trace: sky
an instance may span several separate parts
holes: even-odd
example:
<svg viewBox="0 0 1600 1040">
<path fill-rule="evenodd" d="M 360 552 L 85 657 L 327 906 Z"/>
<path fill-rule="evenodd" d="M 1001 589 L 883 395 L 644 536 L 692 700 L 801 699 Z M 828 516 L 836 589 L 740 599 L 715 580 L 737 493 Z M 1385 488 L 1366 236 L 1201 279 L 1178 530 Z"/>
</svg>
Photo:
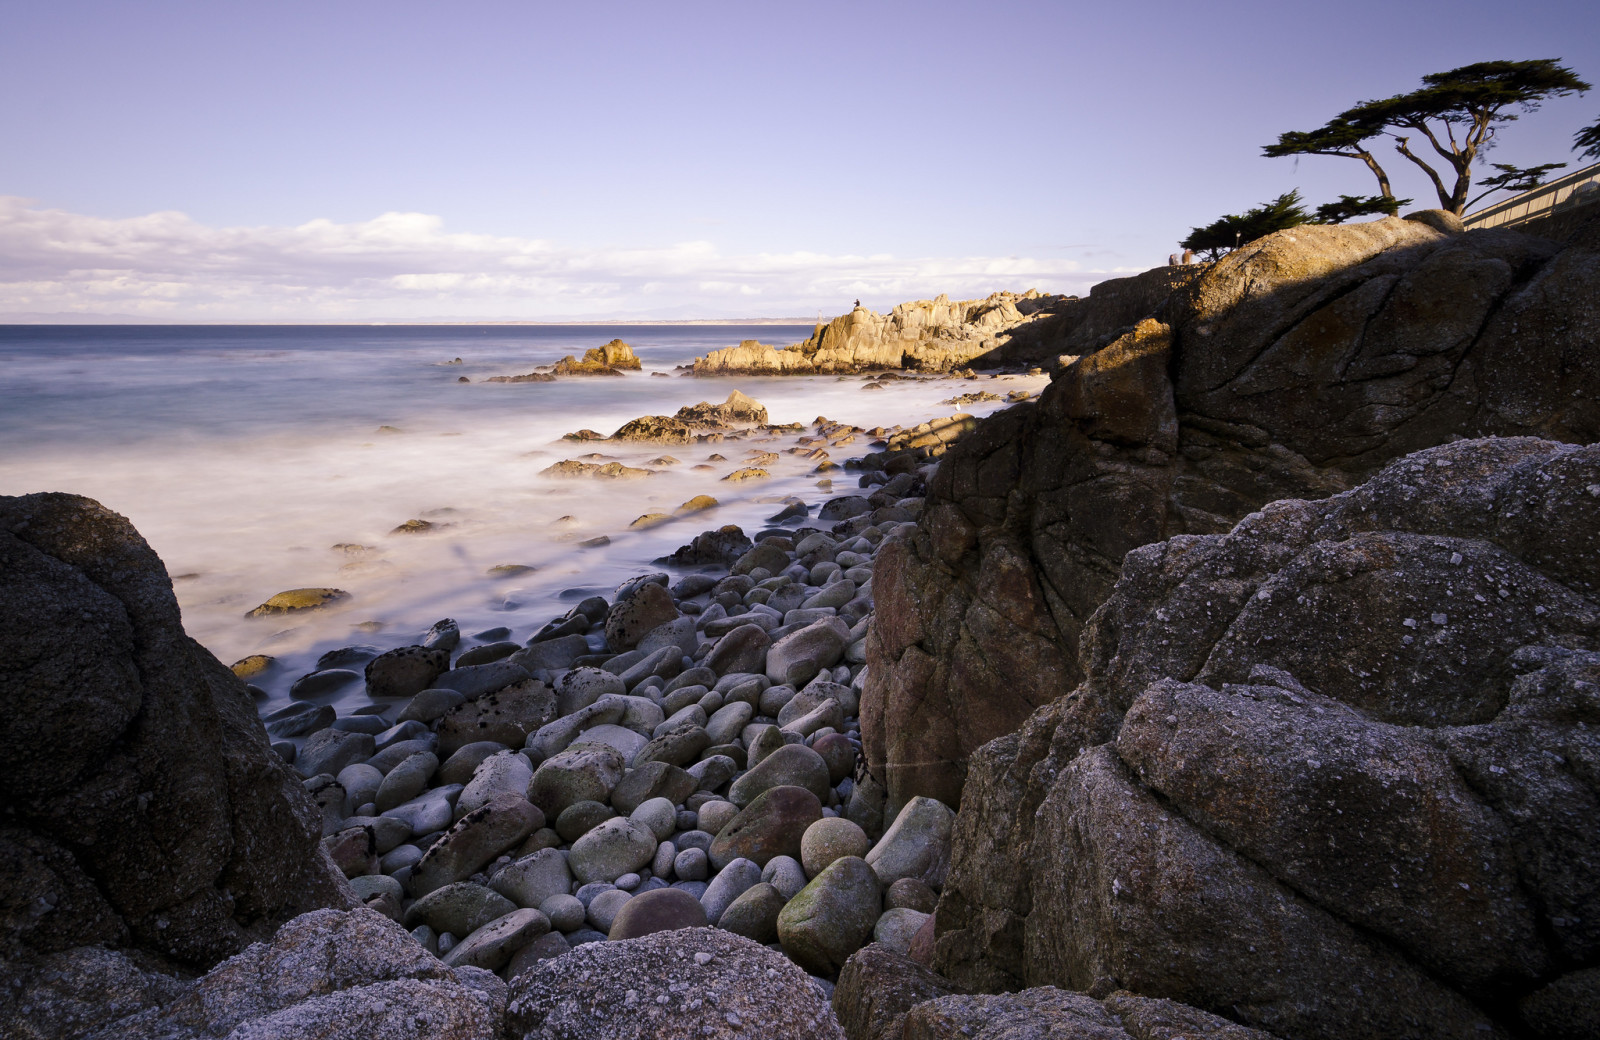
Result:
<svg viewBox="0 0 1600 1040">
<path fill-rule="evenodd" d="M 1259 150 L 1285 130 L 1314 128 L 1354 102 L 1413 89 L 1423 74 L 1492 59 L 1555 58 L 1600 85 L 1600 7 L 1587 0 L 1500 5 L 1483 2 L 1074 2 L 717 4 L 328 0 L 253 4 L 0 1 L 0 320 L 312 321 L 566 320 L 812 317 L 940 294 L 967 299 L 1001 289 L 1083 293 L 1096 282 L 1162 264 L 1189 229 L 1297 187 L 1311 204 L 1376 190 L 1365 166 L 1340 158 L 1263 159 Z M 1600 91 L 1553 101 L 1505 128 L 1487 162 L 1572 163 L 1571 134 L 1600 115 Z M 1420 172 L 1394 155 L 1386 164 L 1399 194 L 1427 205 L 1433 193 Z"/>
</svg>

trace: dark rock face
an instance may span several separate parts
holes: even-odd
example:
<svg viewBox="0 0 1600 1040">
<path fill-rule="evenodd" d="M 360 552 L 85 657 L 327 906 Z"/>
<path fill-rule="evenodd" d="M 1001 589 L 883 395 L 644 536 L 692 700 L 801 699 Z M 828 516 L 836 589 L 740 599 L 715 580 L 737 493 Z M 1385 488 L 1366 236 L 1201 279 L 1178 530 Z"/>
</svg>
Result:
<svg viewBox="0 0 1600 1040">
<path fill-rule="evenodd" d="M 0 636 L 0 721 L 9 760 L 0 780 L 6 811 L 0 852 L 0 941 L 12 952 L 50 953 L 92 943 L 136 947 L 188 965 L 209 966 L 307 908 L 346 904 L 342 883 L 320 848 L 320 816 L 295 775 L 273 754 L 244 683 L 185 635 L 164 566 L 125 519 L 84 498 L 61 493 L 0 499 L 0 576 L 5 614 Z"/>
<path fill-rule="evenodd" d="M 929 486 L 920 529 L 892 537 L 876 560 L 874 621 L 862 715 L 864 751 L 871 774 L 887 786 L 890 812 L 917 793 L 958 805 L 970 754 L 1072 689 L 1085 675 L 1077 650 L 1086 620 L 1107 597 L 1128 550 L 1176 536 L 1218 533 L 1264 503 L 1283 498 L 1319 498 L 1355 486 L 1393 458 L 1462 436 L 1527 434 L 1586 444 L 1600 437 L 1600 253 L 1579 238 L 1566 247 L 1506 230 L 1448 235 L 1415 221 L 1390 219 L 1352 226 L 1300 228 L 1270 236 L 1212 266 L 1107 345 L 1062 368 L 1040 399 L 996 414 L 949 450 Z M 1120 322 L 1130 322 L 1156 284 L 1105 290 L 1103 314 L 1082 308 L 1062 347 L 1090 351 Z"/>
<path fill-rule="evenodd" d="M 1183 1002 L 1294 1039 L 1491 1035 L 1565 1036 L 1600 1026 L 1600 870 L 1600 732 L 1600 449 L 1511 437 L 1452 443 L 1396 460 L 1361 487 L 1322 501 L 1276 501 L 1222 535 L 1178 537 L 1129 552 L 1115 590 L 1087 624 L 1081 651 L 1086 680 L 974 756 L 938 915 L 935 968 L 979 991 L 1051 985 L 1099 994 L 1118 988 Z"/>
</svg>

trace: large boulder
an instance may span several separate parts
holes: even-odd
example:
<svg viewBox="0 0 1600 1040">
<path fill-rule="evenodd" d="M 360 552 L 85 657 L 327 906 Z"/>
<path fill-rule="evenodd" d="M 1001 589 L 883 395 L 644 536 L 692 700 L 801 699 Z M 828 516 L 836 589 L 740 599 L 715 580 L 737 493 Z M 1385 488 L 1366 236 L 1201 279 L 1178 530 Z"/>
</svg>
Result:
<svg viewBox="0 0 1600 1040">
<path fill-rule="evenodd" d="M 844 1040 L 827 1000 L 800 968 L 776 952 L 740 936 L 715 928 L 672 929 L 626 940 L 587 943 L 558 958 L 537 963 L 512 980 L 506 1033 L 513 1040 L 644 1040 L 669 1037 L 744 1038 L 755 1036 L 779 1036 L 796 1040 Z"/>
<path fill-rule="evenodd" d="M 0 841 L 0 962 L 57 953 L 88 944 L 130 948 L 202 969 L 269 935 L 284 921 L 311 908 L 358 905 L 321 848 L 321 815 L 295 774 L 272 752 L 248 690 L 232 672 L 185 635 L 171 585 L 161 561 L 126 520 L 86 498 L 61 493 L 0 498 L 0 728 L 7 756 L 0 783 L 6 810 Z"/>
<path fill-rule="evenodd" d="M 27 1016 L 11 1017 L 0 995 L 0 1010 L 8 1024 L 22 1027 L 18 1036 L 80 1040 L 221 1040 L 227 1036 L 242 1040 L 318 1040 L 335 1036 L 352 1040 L 387 1040 L 425 1028 L 428 1036 L 451 1040 L 497 1040 L 507 999 L 504 984 L 486 972 L 453 971 L 430 954 L 399 925 L 370 909 L 347 911 L 322 910 L 302 915 L 285 924 L 269 942 L 256 943 L 197 979 L 168 986 L 130 961 L 108 960 L 107 952 L 87 948 L 79 952 L 98 956 L 99 960 L 57 961 L 55 967 L 68 969 L 44 978 L 41 990 L 51 998 L 35 1007 L 23 1004 Z M 143 1000 L 104 1001 L 101 988 L 111 982 L 118 997 Z M 78 983 L 95 987 L 92 993 L 68 988 Z"/>
<path fill-rule="evenodd" d="M 1086 621 L 1109 594 L 1128 550 L 1176 536 L 1217 534 L 1275 498 L 1317 498 L 1353 487 L 1399 455 L 1466 435 L 1531 435 L 1590 444 L 1600 433 L 1600 253 L 1578 241 L 1566 247 L 1504 229 L 1449 235 L 1417 221 L 1388 218 L 1358 225 L 1303 227 L 1281 232 L 1237 250 L 1156 306 L 1134 314 L 1128 294 L 1093 294 L 1060 346 L 1079 357 L 1063 367 L 1038 400 L 995 414 L 951 448 L 930 480 L 920 523 L 887 537 L 875 560 L 876 621 L 866 643 L 867 676 L 861 710 L 864 755 L 871 773 L 887 787 L 889 813 L 918 793 L 958 806 L 969 757 L 983 743 L 1014 731 L 1035 709 L 1069 693 L 1085 674 L 1077 650 Z"/>
<path fill-rule="evenodd" d="M 1096 993 L 1116 987 L 1183 1002 L 1292 1039 L 1495 1035 L 1504 1022 L 1535 1038 L 1596 1029 L 1600 935 L 1600 834 L 1589 824 L 1600 811 L 1600 652 L 1600 449 L 1514 437 L 1458 442 L 1398 459 L 1365 484 L 1333 499 L 1277 501 L 1223 534 L 1173 539 L 1130 552 L 1115 590 L 1084 631 L 1085 681 L 977 754 L 956 825 L 950 869 L 937 915 L 936 968 L 964 986 L 989 990 L 1051 985 Z"/>
</svg>

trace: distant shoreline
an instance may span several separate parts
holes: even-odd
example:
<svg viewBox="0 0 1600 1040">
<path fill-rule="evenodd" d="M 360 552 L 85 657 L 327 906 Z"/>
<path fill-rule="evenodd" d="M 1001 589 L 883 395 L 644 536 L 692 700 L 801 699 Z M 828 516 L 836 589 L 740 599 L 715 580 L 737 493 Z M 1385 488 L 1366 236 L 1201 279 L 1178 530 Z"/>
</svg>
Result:
<svg viewBox="0 0 1600 1040">
<path fill-rule="evenodd" d="M 828 318 L 805 317 L 781 318 L 652 320 L 648 319 L 602 319 L 559 321 L 236 321 L 165 321 L 119 316 L 68 321 L 44 317 L 0 315 L 0 326 L 104 326 L 111 325 L 221 327 L 386 327 L 409 326 L 468 327 L 494 326 L 521 327 L 629 326 L 642 327 L 669 326 L 811 326 Z"/>
</svg>

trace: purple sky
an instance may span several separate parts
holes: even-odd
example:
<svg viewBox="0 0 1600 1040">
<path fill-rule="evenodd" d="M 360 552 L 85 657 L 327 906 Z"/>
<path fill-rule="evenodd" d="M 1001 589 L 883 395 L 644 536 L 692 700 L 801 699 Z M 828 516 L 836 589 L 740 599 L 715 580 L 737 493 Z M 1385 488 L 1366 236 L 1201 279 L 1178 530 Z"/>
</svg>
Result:
<svg viewBox="0 0 1600 1040">
<path fill-rule="evenodd" d="M 1355 101 L 1414 88 L 1421 74 L 1484 59 L 1555 57 L 1600 83 L 1600 9 L 1590 0 L 1506 6 L 1481 2 L 1286 3 L 554 4 L 481 2 L 81 3 L 7 4 L 0 54 L 0 314 L 122 314 L 174 320 L 555 319 L 593 317 L 757 317 L 835 313 L 857 296 L 875 307 L 944 291 L 965 297 L 1001 288 L 1082 291 L 1098 279 L 1159 264 L 1188 229 L 1298 186 L 1310 202 L 1375 190 L 1371 176 L 1353 160 L 1263 160 L 1258 150 L 1284 129 L 1312 128 Z M 1572 161 L 1571 134 L 1600 115 L 1600 93 L 1555 101 L 1506 129 L 1491 162 Z M 1398 193 L 1428 202 L 1427 183 L 1399 156 L 1387 163 Z"/>
</svg>

